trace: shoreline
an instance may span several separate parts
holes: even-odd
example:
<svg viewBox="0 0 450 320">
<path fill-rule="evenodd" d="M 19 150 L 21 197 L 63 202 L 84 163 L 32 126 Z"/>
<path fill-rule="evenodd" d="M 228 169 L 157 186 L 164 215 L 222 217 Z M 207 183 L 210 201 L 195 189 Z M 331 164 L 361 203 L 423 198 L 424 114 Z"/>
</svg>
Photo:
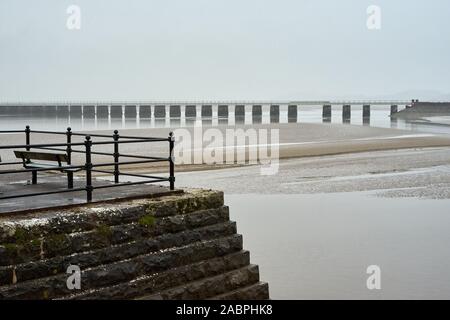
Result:
<svg viewBox="0 0 450 320">
<path fill-rule="evenodd" d="M 304 123 L 300 124 L 277 124 L 241 125 L 230 128 L 239 129 L 279 129 L 279 160 L 298 158 L 326 156 L 375 151 L 443 147 L 450 147 L 450 136 L 437 134 L 424 134 L 405 130 L 343 124 L 323 124 Z M 242 166 L 246 164 L 204 164 L 176 164 L 176 172 L 187 172 L 222 169 Z M 151 128 L 147 129 L 125 129 L 118 132 L 123 135 L 144 136 L 158 136 L 163 137 L 168 136 L 169 132 L 178 128 Z M 150 173 L 165 171 L 166 165 L 155 164 L 151 165 L 145 164 L 141 165 L 123 166 L 127 171 L 137 171 Z M 0 144 L 22 144 L 24 139 L 23 134 L 9 134 L 6 142 L 4 136 L 0 135 Z M 126 144 L 121 147 L 121 152 L 129 154 L 149 154 L 139 145 Z M 166 156 L 168 151 L 168 145 L 159 143 L 152 146 L 152 154 L 159 156 Z M 38 139 L 35 135 L 46 142 L 64 142 L 65 137 L 34 134 L 31 141 Z M 14 160 L 9 150 L 2 150 L 2 161 Z M 231 127 L 219 125 L 214 127 L 203 127 L 203 131 L 212 128 L 222 132 Z M 73 159 L 75 163 L 83 163 L 83 154 L 74 154 Z M 97 131 L 83 131 L 83 133 L 101 134 L 112 133 L 109 131 L 101 130 Z M 110 161 L 109 157 L 103 156 L 94 157 L 94 161 Z M 179 128 L 190 132 L 195 140 L 199 138 L 194 136 L 194 127 Z M 248 155 L 248 148 L 244 148 L 244 152 L 237 149 L 236 153 Z M 104 146 L 99 146 L 99 151 L 112 151 Z M 225 160 L 226 152 L 231 152 L 224 146 L 223 157 Z M 202 142 L 205 148 L 209 143 Z M 75 141 L 82 139 L 76 136 Z M 199 150 L 191 149 L 194 153 Z"/>
</svg>

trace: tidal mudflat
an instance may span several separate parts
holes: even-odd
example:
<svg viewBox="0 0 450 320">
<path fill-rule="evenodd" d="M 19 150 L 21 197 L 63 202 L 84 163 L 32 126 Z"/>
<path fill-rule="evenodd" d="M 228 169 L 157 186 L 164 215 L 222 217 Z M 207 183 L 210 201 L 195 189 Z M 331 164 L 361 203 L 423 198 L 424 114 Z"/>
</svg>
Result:
<svg viewBox="0 0 450 320">
<path fill-rule="evenodd" d="M 226 201 L 232 208 L 232 219 L 238 221 L 240 232 L 246 233 L 246 246 L 251 250 L 253 260 L 261 266 L 261 275 L 269 281 L 273 299 L 387 299 L 450 298 L 450 254 L 447 247 L 450 237 L 450 148 L 430 148 L 371 152 L 286 160 L 281 162 L 279 174 L 272 176 L 261 176 L 257 167 L 250 167 L 177 174 L 178 186 L 201 186 L 225 190 Z M 379 265 L 382 272 L 382 290 L 369 291 L 366 286 L 366 268 L 370 265 Z"/>
</svg>

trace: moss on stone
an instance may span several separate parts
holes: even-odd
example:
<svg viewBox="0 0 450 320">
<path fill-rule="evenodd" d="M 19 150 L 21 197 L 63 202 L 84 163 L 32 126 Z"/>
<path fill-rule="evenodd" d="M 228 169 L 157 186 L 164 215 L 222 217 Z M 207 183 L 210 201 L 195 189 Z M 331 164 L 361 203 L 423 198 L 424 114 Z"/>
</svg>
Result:
<svg viewBox="0 0 450 320">
<path fill-rule="evenodd" d="M 2 246 L 5 248 L 6 255 L 9 257 L 14 257 L 18 256 L 20 249 L 19 250 L 19 245 L 11 243 L 7 243 Z"/>
<path fill-rule="evenodd" d="M 155 222 L 155 218 L 152 214 L 148 214 L 143 216 L 138 220 L 139 225 L 143 226 L 147 228 L 150 228 L 154 226 Z"/>
<path fill-rule="evenodd" d="M 56 252 L 61 251 L 65 249 L 69 246 L 69 243 L 66 235 L 64 234 L 54 234 L 47 237 L 46 236 L 45 242 L 46 248 L 53 252 Z"/>
<path fill-rule="evenodd" d="M 96 232 L 102 239 L 110 241 L 109 240 L 111 239 L 113 232 L 110 226 L 106 225 L 100 225 L 96 228 Z"/>
</svg>

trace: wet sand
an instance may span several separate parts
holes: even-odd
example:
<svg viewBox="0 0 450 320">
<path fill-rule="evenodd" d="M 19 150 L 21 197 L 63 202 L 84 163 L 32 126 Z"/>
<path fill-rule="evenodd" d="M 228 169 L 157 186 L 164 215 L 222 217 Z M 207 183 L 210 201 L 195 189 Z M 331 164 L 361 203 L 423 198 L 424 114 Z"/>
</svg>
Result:
<svg viewBox="0 0 450 320">
<path fill-rule="evenodd" d="M 225 134 L 225 129 L 268 129 L 279 129 L 280 144 L 279 159 L 311 157 L 373 151 L 415 148 L 442 147 L 450 146 L 450 136 L 446 135 L 426 134 L 420 134 L 404 130 L 340 124 L 296 124 L 280 124 L 242 125 L 233 127 L 225 126 L 213 127 Z M 124 144 L 120 146 L 120 153 L 157 156 L 168 157 L 168 143 L 140 144 Z M 121 130 L 120 135 L 167 137 L 171 129 L 167 128 L 153 128 L 151 129 L 135 129 Z M 177 163 L 177 172 L 199 170 L 220 169 L 231 165 L 191 164 L 187 165 Z M 31 143 L 50 143 L 65 142 L 65 136 L 60 136 L 33 134 Z M 24 144 L 24 134 L 10 134 L 8 135 L 0 135 L 0 145 Z M 128 170 L 132 169 L 153 172 L 161 171 L 168 167 L 164 164 L 140 165 L 127 166 Z M 14 161 L 13 151 L 8 150 L 0 150 L 3 161 Z M 84 154 L 73 153 L 73 162 L 81 165 L 84 161 Z M 93 151 L 112 152 L 112 145 L 106 146 L 95 146 Z M 95 156 L 93 161 L 102 161 L 111 162 L 111 156 Z M 193 127 L 182 128 L 189 131 L 195 140 L 201 140 L 201 136 L 195 136 Z M 95 131 L 86 133 L 111 134 L 111 131 Z M 73 142 L 81 142 L 82 138 L 74 137 Z M 93 141 L 101 141 L 106 139 L 93 138 Z M 242 147 L 237 153 L 247 152 Z M 202 142 L 205 148 L 210 141 Z M 208 129 L 212 127 L 203 127 L 203 132 Z M 225 154 L 234 150 L 226 149 Z M 193 148 L 194 153 L 200 151 Z"/>
</svg>

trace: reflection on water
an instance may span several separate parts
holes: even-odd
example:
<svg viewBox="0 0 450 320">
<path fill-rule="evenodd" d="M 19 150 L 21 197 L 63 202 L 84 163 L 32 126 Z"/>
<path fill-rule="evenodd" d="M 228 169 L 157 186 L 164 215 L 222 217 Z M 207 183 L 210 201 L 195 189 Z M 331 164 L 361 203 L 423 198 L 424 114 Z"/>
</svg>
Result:
<svg viewBox="0 0 450 320">
<path fill-rule="evenodd" d="M 271 299 L 341 299 L 441 298 L 450 299 L 450 255 L 448 244 L 450 240 L 450 216 L 448 211 L 450 200 L 391 199 L 374 197 L 363 193 L 341 193 L 337 194 L 296 195 L 226 195 L 226 202 L 231 208 L 231 218 L 238 222 L 238 232 L 244 234 L 245 248 L 250 250 L 252 262 L 260 266 L 261 280 L 269 282 Z M 366 286 L 366 268 L 370 265 L 378 265 L 381 269 L 381 290 L 369 291 Z"/>
<path fill-rule="evenodd" d="M 401 120 L 390 119 L 390 106 L 372 106 L 371 118 L 363 118 L 362 106 L 352 106 L 350 118 L 342 118 L 342 106 L 333 106 L 331 119 L 322 119 L 322 106 L 299 106 L 296 114 L 293 109 L 275 109 L 265 112 L 257 108 L 255 113 L 243 110 L 237 106 L 234 114 L 227 115 L 224 109 L 219 110 L 219 116 L 213 118 L 209 113 L 199 117 L 192 116 L 186 117 L 166 117 L 161 113 L 151 119 L 148 113 L 141 112 L 142 116 L 137 116 L 135 109 L 126 110 L 123 116 L 120 110 L 113 109 L 109 117 L 108 112 L 99 107 L 96 115 L 91 109 L 86 109 L 83 115 L 79 112 L 72 113 L 64 112 L 57 112 L 54 108 L 44 107 L 37 107 L 30 110 L 16 109 L 13 114 L 10 109 L 6 110 L 0 110 L 0 127 L 4 130 L 14 130 L 29 125 L 34 129 L 65 130 L 69 125 L 74 130 L 100 130 L 175 127 L 196 126 L 206 126 L 246 124 L 293 123 L 320 123 L 324 122 L 337 123 L 346 123 L 356 125 L 368 125 L 376 127 L 393 128 L 436 133 L 450 133 L 450 126 L 435 126 L 428 124 L 412 123 Z"/>
</svg>

